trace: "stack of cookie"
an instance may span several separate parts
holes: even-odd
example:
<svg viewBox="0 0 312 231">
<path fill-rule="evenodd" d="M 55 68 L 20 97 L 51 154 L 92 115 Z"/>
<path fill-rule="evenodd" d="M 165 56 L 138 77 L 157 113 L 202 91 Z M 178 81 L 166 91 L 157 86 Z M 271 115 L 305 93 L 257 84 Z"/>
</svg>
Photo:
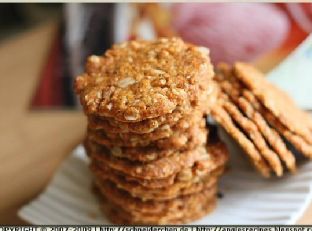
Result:
<svg viewBox="0 0 312 231">
<path fill-rule="evenodd" d="M 296 160 L 294 154 L 289 149 L 287 144 L 291 144 L 298 152 L 311 159 L 312 157 L 312 119 L 307 113 L 299 109 L 291 98 L 287 94 L 270 83 L 266 80 L 264 75 L 253 67 L 244 63 L 237 63 L 232 67 L 222 63 L 218 68 L 215 80 L 216 79 L 221 90 L 217 105 L 213 108 L 212 113 L 214 118 L 237 142 L 243 149 L 254 165 L 260 172 L 263 176 L 268 177 L 273 173 L 278 176 L 282 176 L 285 168 L 292 172 L 296 172 Z"/>
<path fill-rule="evenodd" d="M 207 141 L 208 133 L 205 118 L 215 103 L 218 95 L 218 88 L 212 79 L 214 74 L 206 49 L 187 44 L 178 38 L 162 39 L 154 41 L 133 41 L 116 45 L 102 56 L 91 56 L 87 61 L 85 73 L 77 77 L 75 87 L 85 112 L 88 117 L 88 130 L 85 143 L 86 150 L 91 160 L 91 169 L 94 174 L 97 191 L 102 199 L 103 209 L 113 222 L 121 224 L 171 224 L 188 222 L 201 217 L 211 211 L 215 206 L 218 179 L 223 172 L 227 157 L 227 151 L 223 143 L 215 136 Z"/>
</svg>

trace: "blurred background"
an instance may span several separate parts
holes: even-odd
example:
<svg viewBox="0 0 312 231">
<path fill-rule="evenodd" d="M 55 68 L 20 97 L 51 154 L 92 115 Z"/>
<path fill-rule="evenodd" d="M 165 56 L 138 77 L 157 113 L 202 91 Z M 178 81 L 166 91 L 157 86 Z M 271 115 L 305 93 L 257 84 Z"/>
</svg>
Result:
<svg viewBox="0 0 312 231">
<path fill-rule="evenodd" d="M 82 141 L 85 128 L 85 120 L 72 89 L 73 78 L 82 71 L 86 57 L 91 54 L 101 54 L 114 43 L 137 38 L 151 39 L 162 36 L 181 36 L 184 40 L 203 46 L 209 47 L 213 63 L 226 62 L 230 63 L 239 60 L 251 62 L 265 72 L 270 71 L 297 47 L 312 31 L 312 3 L 150 3 L 133 4 L 121 3 L 98 3 L 94 4 L 74 3 L 65 4 L 59 3 L 42 4 L 36 3 L 0 3 L 0 102 L 1 107 L 0 128 L 2 132 L 0 136 L 0 224 L 25 224 L 15 216 L 18 208 L 40 193 L 64 158 L 69 155 L 72 149 Z M 312 209 L 310 215 L 306 215 L 311 221 Z"/>
<path fill-rule="evenodd" d="M 312 30 L 312 3 L 265 3 L 233 4 L 190 3 L 166 4 L 162 3 L 142 4 L 109 4 L 0 4 L 0 39 L 5 40 L 50 20 L 57 20 L 57 30 L 53 36 L 49 52 L 42 67 L 39 81 L 30 104 L 34 108 L 66 106 L 71 108 L 77 105 L 72 89 L 72 78 L 83 71 L 83 64 L 87 56 L 91 54 L 101 54 L 113 43 L 130 39 L 141 38 L 150 39 L 158 36 L 180 36 L 187 41 L 210 48 L 213 62 L 217 63 L 223 61 L 230 63 L 239 60 L 254 62 L 264 70 L 268 70 L 274 66 L 306 37 Z"/>
</svg>

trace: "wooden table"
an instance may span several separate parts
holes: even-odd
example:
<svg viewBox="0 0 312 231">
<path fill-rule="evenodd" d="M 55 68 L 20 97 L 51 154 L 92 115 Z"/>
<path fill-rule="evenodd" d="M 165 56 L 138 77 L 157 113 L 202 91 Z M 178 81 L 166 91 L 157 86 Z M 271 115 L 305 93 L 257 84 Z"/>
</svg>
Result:
<svg viewBox="0 0 312 231">
<path fill-rule="evenodd" d="M 56 168 L 71 150 L 82 140 L 86 124 L 82 113 L 73 111 L 59 111 L 31 112 L 28 109 L 29 102 L 37 82 L 40 70 L 45 60 L 50 43 L 56 28 L 55 22 L 50 22 L 8 41 L 1 43 L 0 48 L 0 103 L 1 107 L 0 122 L 0 126 L 2 133 L 0 139 L 0 145 L 1 149 L 0 156 L 1 165 L 0 170 L 0 224 L 25 224 L 15 215 L 18 208 L 36 196 L 44 189 Z M 301 224 L 307 224 L 312 223 L 312 207 L 311 205 L 299 222 Z"/>
</svg>

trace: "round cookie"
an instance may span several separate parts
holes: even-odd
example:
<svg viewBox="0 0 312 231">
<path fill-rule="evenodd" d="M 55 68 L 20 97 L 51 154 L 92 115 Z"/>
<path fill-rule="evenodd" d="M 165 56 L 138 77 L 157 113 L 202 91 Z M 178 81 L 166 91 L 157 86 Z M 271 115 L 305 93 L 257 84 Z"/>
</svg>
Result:
<svg viewBox="0 0 312 231">
<path fill-rule="evenodd" d="M 97 174 L 96 170 L 92 172 L 96 175 L 96 179 L 100 185 L 102 181 L 108 180 L 112 182 L 119 188 L 126 191 L 133 197 L 139 198 L 145 201 L 146 200 L 160 201 L 169 200 L 177 197 L 191 194 L 199 192 L 206 188 L 210 187 L 218 182 L 218 178 L 223 172 L 223 168 L 220 168 L 210 173 L 205 174 L 199 177 L 197 181 L 192 180 L 186 181 L 178 181 L 171 185 L 167 187 L 158 188 L 154 189 L 147 188 L 143 186 L 138 183 L 126 181 L 121 175 L 105 174 L 105 178 L 101 171 Z"/>
<path fill-rule="evenodd" d="M 117 121 L 112 118 L 104 118 L 93 116 L 89 116 L 89 122 L 88 126 L 92 129 L 102 129 L 107 132 L 116 133 L 133 133 L 142 134 L 154 132 L 158 128 L 164 124 L 166 124 L 170 126 L 178 122 L 184 115 L 180 106 L 171 113 L 166 114 L 155 118 L 143 120 L 138 122 L 133 123 L 123 122 Z"/>
<path fill-rule="evenodd" d="M 106 199 L 103 199 L 102 208 L 104 212 L 109 218 L 113 223 L 125 225 L 125 224 L 144 225 L 162 225 L 183 224 L 199 219 L 214 210 L 216 206 L 216 198 L 213 196 L 206 196 L 198 203 L 184 203 L 178 211 L 174 212 L 158 214 L 154 215 L 148 214 L 135 214 L 126 211 L 117 206 L 116 204 L 112 203 Z"/>
<path fill-rule="evenodd" d="M 113 140 L 118 139 L 122 140 L 123 143 L 136 143 L 136 140 L 140 140 L 139 141 L 143 140 L 147 142 L 150 141 L 154 141 L 167 138 L 173 135 L 178 132 L 183 131 L 189 128 L 198 124 L 203 124 L 205 120 L 201 111 L 193 111 L 193 113 L 184 115 L 174 124 L 170 126 L 169 124 L 165 123 L 161 126 L 156 129 L 152 132 L 143 134 L 129 133 L 117 133 L 105 132 L 106 136 Z"/>
<path fill-rule="evenodd" d="M 111 168 L 115 169 L 133 177 L 145 179 L 165 178 L 175 173 L 179 172 L 183 168 L 192 166 L 196 161 L 209 158 L 209 155 L 206 150 L 204 146 L 199 146 L 194 150 L 190 150 L 183 153 L 177 153 L 172 155 L 168 157 L 162 158 L 146 164 L 132 162 L 127 160 L 112 157 L 107 155 L 103 155 L 96 153 L 88 153 L 92 159 L 96 161 L 100 164 L 107 165 Z"/>
<path fill-rule="evenodd" d="M 213 77 L 213 69 L 206 51 L 190 44 L 185 44 L 181 39 L 175 38 L 162 38 L 155 41 L 131 41 L 116 45 L 102 56 L 90 56 L 86 65 L 86 72 L 76 78 L 75 85 L 75 89 L 78 95 L 86 113 L 100 116 L 113 117 L 118 121 L 129 122 L 135 122 L 150 118 L 154 118 L 172 112 L 177 106 L 186 105 L 198 105 L 201 91 L 205 91 L 208 87 L 210 79 Z"/>
<path fill-rule="evenodd" d="M 156 147 L 148 147 L 150 146 L 144 147 L 132 148 L 120 147 L 116 146 L 110 149 L 109 149 L 102 145 L 97 144 L 97 143 L 90 140 L 84 142 L 88 145 L 91 152 L 94 152 L 105 155 L 111 155 L 116 158 L 120 158 L 127 159 L 131 161 L 136 161 L 146 163 L 162 158 L 167 157 L 177 152 L 181 152 L 186 151 L 192 149 L 201 144 L 202 143 L 198 141 L 200 140 L 193 139 L 188 143 L 187 147 L 184 148 L 180 150 L 172 149 L 160 149 Z"/>
<path fill-rule="evenodd" d="M 168 177 L 180 171 L 185 168 L 193 166 L 193 164 L 199 161 L 207 160 L 207 164 L 213 165 L 218 158 L 226 155 L 226 153 L 221 149 L 212 150 L 212 147 L 217 147 L 212 145 L 209 147 L 199 146 L 193 150 L 189 150 L 185 152 L 181 153 L 178 152 L 170 156 L 153 161 L 148 163 L 132 162 L 128 160 L 114 157 L 108 155 L 104 155 L 100 153 L 93 152 L 87 148 L 88 155 L 95 161 L 102 165 L 106 165 L 111 168 L 124 173 L 125 174 L 137 178 L 151 180 L 151 179 L 164 178 Z"/>
<path fill-rule="evenodd" d="M 135 137 L 129 140 L 124 141 L 124 140 L 120 138 L 118 134 L 113 137 L 108 137 L 108 135 L 112 135 L 98 130 L 94 130 L 88 129 L 88 138 L 93 141 L 110 149 L 116 147 L 125 147 L 130 148 L 145 147 L 149 146 L 150 147 L 155 147 L 161 149 L 176 149 L 178 150 L 184 148 L 190 144 L 192 144 L 191 140 L 198 140 L 200 144 L 205 142 L 207 137 L 207 131 L 205 128 L 205 120 L 201 119 L 197 124 L 191 125 L 183 129 L 179 130 L 174 133 L 169 137 L 153 141 L 142 139 Z"/>
<path fill-rule="evenodd" d="M 180 119 L 188 115 L 192 115 L 195 111 L 200 112 L 205 115 L 209 113 L 210 109 L 212 108 L 216 101 L 219 89 L 214 81 L 211 81 L 208 89 L 205 94 L 203 93 L 201 102 L 199 106 L 195 107 L 184 108 L 180 106 L 176 108 L 173 112 L 157 117 L 136 122 L 124 122 L 118 121 L 113 118 L 106 117 L 102 117 L 90 115 L 88 119 L 89 124 L 87 125 L 92 129 L 101 129 L 106 132 L 115 133 L 131 133 L 142 134 L 154 132 L 158 128 L 165 125 L 172 126 L 176 124 Z"/>
<path fill-rule="evenodd" d="M 199 181 L 205 176 L 209 174 L 214 171 L 218 172 L 223 170 L 225 166 L 228 159 L 228 151 L 224 143 L 218 141 L 218 142 L 211 144 L 207 144 L 207 151 L 210 155 L 210 158 L 204 160 L 200 160 L 194 163 L 192 166 L 184 168 L 177 172 L 165 178 L 157 179 L 149 179 L 136 178 L 125 173 L 112 168 L 106 165 L 100 164 L 96 161 L 93 160 L 91 163 L 91 169 L 99 178 L 104 179 L 109 179 L 113 181 L 112 178 L 120 178 L 132 185 L 139 187 L 145 188 L 146 190 L 151 189 L 151 190 L 169 187 L 176 183 L 181 182 L 190 182 L 194 183 Z M 115 182 L 116 184 L 119 182 Z M 180 154 L 183 155 L 183 153 Z"/>
<path fill-rule="evenodd" d="M 98 182 L 95 182 L 97 188 L 100 194 L 119 207 L 126 211 L 139 215 L 143 214 L 146 215 L 160 215 L 165 213 L 170 214 L 168 213 L 174 214 L 174 212 L 178 212 L 181 207 L 181 205 L 189 203 L 200 203 L 199 199 L 203 199 L 204 196 L 212 198 L 212 197 L 216 196 L 217 190 L 217 186 L 215 185 L 212 186 L 203 190 L 198 193 L 182 196 L 170 200 L 162 201 L 146 200 L 146 201 L 136 198 L 132 197 L 129 193 L 116 187 L 113 183 L 107 181 L 104 183 L 98 184 Z"/>
</svg>

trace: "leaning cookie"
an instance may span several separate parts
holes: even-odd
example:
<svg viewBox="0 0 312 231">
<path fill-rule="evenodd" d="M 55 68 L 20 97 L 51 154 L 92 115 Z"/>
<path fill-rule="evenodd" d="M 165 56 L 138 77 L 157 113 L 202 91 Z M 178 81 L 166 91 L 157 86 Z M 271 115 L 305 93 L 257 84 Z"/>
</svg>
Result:
<svg viewBox="0 0 312 231">
<path fill-rule="evenodd" d="M 234 70 L 236 78 L 240 80 L 256 97 L 266 109 L 274 115 L 278 121 L 286 127 L 289 131 L 293 133 L 301 136 L 307 143 L 312 144 L 312 130 L 310 125 L 312 124 L 312 118 L 303 111 L 299 109 L 293 100 L 283 91 L 267 81 L 264 75 L 256 69 L 250 65 L 243 63 L 236 63 L 234 66 Z"/>
<path fill-rule="evenodd" d="M 245 99 L 242 94 L 247 91 L 244 87 L 235 77 L 229 66 L 224 64 L 218 69 L 216 78 L 222 91 L 229 99 L 225 99 L 228 109 L 233 112 L 231 113 L 235 116 L 244 121 L 245 120 L 245 125 L 252 124 L 247 127 L 257 127 L 258 132 L 252 136 L 253 141 L 257 147 L 262 150 L 262 154 L 266 155 L 266 158 L 276 172 L 277 175 L 281 175 L 282 166 L 279 162 L 279 158 L 284 161 L 289 170 L 293 172 L 296 170 L 296 165 L 294 155 L 289 151 L 284 142 L 280 136 L 275 129 L 271 128 L 268 123 L 263 117 L 257 110 L 253 108 L 252 104 Z M 267 151 L 268 147 L 272 147 L 272 150 Z M 236 114 L 242 114 L 239 116 Z M 265 149 L 261 149 L 261 146 Z"/>
<path fill-rule="evenodd" d="M 234 122 L 238 125 L 247 136 L 254 144 L 255 146 L 259 151 L 259 152 L 262 156 L 267 162 L 278 177 L 283 175 L 283 167 L 281 162 L 278 156 L 267 144 L 264 138 L 261 133 L 257 127 L 253 122 L 253 121 L 244 116 L 233 103 L 229 100 L 227 100 L 223 105 L 224 108 L 231 117 Z"/>
<path fill-rule="evenodd" d="M 230 97 L 240 109 L 244 114 L 247 117 L 254 122 L 265 138 L 267 142 L 272 148 L 280 157 L 280 158 L 291 172 L 296 172 L 296 161 L 294 156 L 287 147 L 284 141 L 277 131 L 272 127 L 270 125 L 264 116 L 263 112 L 259 111 L 260 107 L 260 103 L 258 103 L 255 96 L 248 90 L 235 78 L 235 74 L 228 65 L 222 64 L 217 70 L 216 80 L 217 80 L 222 91 Z"/>
<path fill-rule="evenodd" d="M 215 79 L 220 87 L 222 93 L 226 95 L 229 99 L 223 99 L 223 103 L 233 118 L 236 117 L 236 123 L 240 124 L 242 130 L 247 130 L 243 128 L 242 123 L 247 124 L 241 118 L 240 114 L 246 117 L 256 126 L 267 143 L 276 156 L 280 158 L 291 172 L 295 172 L 296 168 L 296 162 L 294 154 L 288 149 L 285 142 L 281 137 L 288 141 L 300 152 L 308 158 L 312 158 L 312 145 L 311 141 L 312 137 L 311 123 L 312 119 L 308 114 L 298 108 L 290 97 L 284 92 L 268 82 L 262 74 L 250 65 L 242 63 L 238 63 L 232 68 L 223 63 L 217 70 Z M 254 136 L 253 141 L 255 145 L 259 148 L 259 139 Z M 273 163 L 271 159 L 265 158 L 269 163 Z M 272 158 L 272 153 L 266 156 Z"/>
<path fill-rule="evenodd" d="M 255 108 L 257 108 L 262 114 L 271 126 L 273 127 L 287 140 L 300 152 L 305 156 L 311 159 L 312 157 L 312 144 L 308 143 L 302 136 L 290 131 L 287 127 L 282 124 L 272 113 L 264 108 L 254 95 L 252 94 L 248 91 L 244 91 L 243 94 L 246 100 L 253 104 Z"/>
<path fill-rule="evenodd" d="M 263 135 L 266 139 L 268 143 L 275 151 L 280 157 L 281 159 L 285 164 L 288 169 L 292 172 L 296 172 L 296 160 L 293 154 L 288 149 L 285 143 L 277 131 L 269 125 L 269 124 L 261 114 L 253 108 L 252 104 L 245 99 L 244 97 L 240 97 L 237 102 L 239 106 L 250 119 L 253 120 Z"/>
<path fill-rule="evenodd" d="M 235 123 L 225 109 L 223 108 L 224 100 L 221 96 L 218 103 L 212 111 L 212 115 L 213 117 L 227 132 L 241 147 L 245 152 L 253 164 L 256 168 L 263 176 L 268 177 L 270 176 L 271 169 L 270 168 L 261 154 L 254 144 L 235 124 Z"/>
</svg>

